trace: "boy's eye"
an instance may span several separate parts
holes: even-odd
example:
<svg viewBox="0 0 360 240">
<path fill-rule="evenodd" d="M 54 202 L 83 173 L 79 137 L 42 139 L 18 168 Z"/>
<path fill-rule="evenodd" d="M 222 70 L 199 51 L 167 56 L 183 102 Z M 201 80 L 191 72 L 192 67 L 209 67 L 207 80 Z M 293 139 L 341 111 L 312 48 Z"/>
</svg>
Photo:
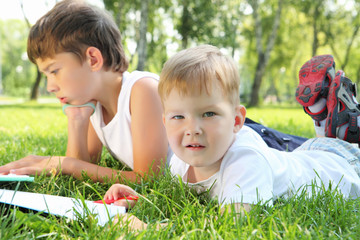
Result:
<svg viewBox="0 0 360 240">
<path fill-rule="evenodd" d="M 173 119 L 177 119 L 175 120 L 183 119 L 185 118 L 181 115 L 176 115 L 171 118 Z"/>
<path fill-rule="evenodd" d="M 54 70 L 49 73 L 56 75 L 58 73 L 58 69 Z"/>
<path fill-rule="evenodd" d="M 212 112 L 205 112 L 203 115 L 203 117 L 212 117 L 216 115 L 216 113 Z"/>
</svg>

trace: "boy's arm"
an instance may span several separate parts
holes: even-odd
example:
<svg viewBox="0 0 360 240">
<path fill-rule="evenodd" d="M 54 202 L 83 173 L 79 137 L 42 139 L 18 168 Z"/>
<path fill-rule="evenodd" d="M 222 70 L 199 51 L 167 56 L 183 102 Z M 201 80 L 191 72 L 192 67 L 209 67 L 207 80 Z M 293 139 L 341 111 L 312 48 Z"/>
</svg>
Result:
<svg viewBox="0 0 360 240">
<path fill-rule="evenodd" d="M 63 174 L 70 175 L 74 176 L 77 179 L 82 179 L 84 172 L 89 178 L 95 182 L 103 182 L 111 179 L 121 183 L 128 181 L 134 182 L 138 182 L 142 179 L 140 175 L 133 171 L 121 171 L 114 169 L 100 166 L 96 164 L 81 160 L 68 157 L 62 157 L 62 164 L 61 168 Z M 120 179 L 118 178 L 120 174 Z"/>
<path fill-rule="evenodd" d="M 98 181 L 103 182 L 106 178 L 111 179 L 120 174 L 122 178 L 134 182 L 140 181 L 142 175 L 149 172 L 150 166 L 155 174 L 159 171 L 161 164 L 161 160 L 165 161 L 167 154 L 168 144 L 164 127 L 162 123 L 162 111 L 161 102 L 157 93 L 157 82 L 151 78 L 144 78 L 137 81 L 132 90 L 130 107 L 132 119 L 131 127 L 133 142 L 134 171 L 119 171 L 109 168 L 99 166 L 90 162 L 91 156 L 100 156 L 96 149 L 102 148 L 95 141 L 89 140 L 89 151 L 86 139 L 95 139 L 100 143 L 97 137 L 94 138 L 95 132 L 92 127 L 89 118 L 93 111 L 90 107 L 80 108 L 70 108 L 65 111 L 68 117 L 68 132 L 69 130 L 67 156 L 65 157 L 57 157 L 29 156 L 0 167 L 0 174 L 8 174 L 11 169 L 13 174 L 39 174 L 44 171 L 48 175 L 61 171 L 64 174 L 71 175 L 78 179 L 82 178 L 83 170 L 94 181 Z"/>
<path fill-rule="evenodd" d="M 44 172 L 46 175 L 50 175 L 60 173 L 73 176 L 78 179 L 82 179 L 84 172 L 89 177 L 95 182 L 103 182 L 107 179 L 113 179 L 119 182 L 123 182 L 126 180 L 133 182 L 137 182 L 141 180 L 140 175 L 132 171 L 120 171 L 102 166 L 78 159 L 70 157 L 58 156 L 39 156 L 31 155 L 16 161 L 14 161 L 0 167 L 0 174 L 9 174 L 9 173 L 21 175 L 31 175 L 40 174 Z M 119 181 L 118 175 L 122 175 Z"/>
<path fill-rule="evenodd" d="M 88 138 L 87 143 L 88 151 L 91 161 L 97 163 L 101 158 L 102 148 L 103 146 L 94 129 L 91 122 L 89 123 L 88 134 Z"/>
<path fill-rule="evenodd" d="M 100 158 L 101 153 L 102 149 L 102 145 L 95 132 L 90 121 L 90 117 L 93 112 L 93 109 L 89 107 L 85 107 L 77 108 L 74 107 L 65 109 L 68 120 L 68 140 L 66 156 L 84 160 L 90 162 L 97 162 Z"/>
<path fill-rule="evenodd" d="M 149 172 L 149 168 L 152 167 L 152 171 L 156 174 L 159 170 L 162 163 L 165 163 L 168 149 L 168 143 L 164 126 L 162 120 L 162 110 L 161 101 L 157 91 L 158 82 L 151 78 L 144 78 L 137 81 L 134 85 L 132 89 L 130 102 L 131 122 L 131 128 L 133 148 L 134 171 L 142 175 Z"/>
<path fill-rule="evenodd" d="M 158 82 L 151 78 L 144 78 L 137 81 L 134 85 L 131 92 L 130 106 L 131 120 L 131 128 L 132 138 L 134 167 L 133 171 L 123 171 L 119 172 L 122 177 L 132 181 L 137 181 L 139 176 L 147 173 L 158 174 L 160 167 L 166 160 L 168 145 L 165 129 L 162 120 L 162 110 L 161 101 L 157 92 Z M 70 114 L 68 127 L 69 129 L 67 156 L 78 159 L 82 159 L 89 162 L 96 162 L 100 157 L 102 145 L 95 132 L 90 121 L 78 121 Z M 95 176 L 96 181 L 105 176 L 109 177 L 115 174 L 111 169 L 100 167 L 96 167 L 86 164 L 88 174 Z M 83 162 L 73 162 L 81 167 L 85 165 Z M 72 173 L 77 177 L 81 177 L 81 175 Z M 82 139 L 88 139 L 87 142 Z"/>
</svg>

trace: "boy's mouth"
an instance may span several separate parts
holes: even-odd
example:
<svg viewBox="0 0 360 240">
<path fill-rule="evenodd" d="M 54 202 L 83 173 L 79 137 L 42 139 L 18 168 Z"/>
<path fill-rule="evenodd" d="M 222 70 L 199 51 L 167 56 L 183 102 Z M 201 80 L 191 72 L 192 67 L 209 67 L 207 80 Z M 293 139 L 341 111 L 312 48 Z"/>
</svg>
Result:
<svg viewBox="0 0 360 240">
<path fill-rule="evenodd" d="M 59 97 L 58 100 L 59 98 L 60 102 L 66 104 L 67 103 L 67 99 L 64 97 Z"/>
<path fill-rule="evenodd" d="M 205 148 L 206 147 L 201 145 L 195 144 L 190 144 L 185 146 L 187 147 L 185 148 L 199 149 Z"/>
</svg>

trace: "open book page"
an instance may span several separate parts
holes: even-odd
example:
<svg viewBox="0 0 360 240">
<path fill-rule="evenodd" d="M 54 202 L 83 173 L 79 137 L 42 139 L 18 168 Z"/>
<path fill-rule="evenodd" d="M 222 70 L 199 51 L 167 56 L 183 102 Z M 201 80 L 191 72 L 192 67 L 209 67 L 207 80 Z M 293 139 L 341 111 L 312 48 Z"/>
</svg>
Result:
<svg viewBox="0 0 360 240">
<path fill-rule="evenodd" d="M 126 211 L 125 207 L 123 207 L 112 205 L 108 205 L 101 203 L 95 203 L 92 201 L 82 201 L 78 199 L 58 196 L 43 194 L 26 192 L 0 189 L 0 203 L 4 203 L 45 213 L 66 217 L 72 219 L 85 218 L 94 213 L 96 219 L 98 220 L 98 225 L 104 225 L 116 215 L 125 213 Z"/>
</svg>

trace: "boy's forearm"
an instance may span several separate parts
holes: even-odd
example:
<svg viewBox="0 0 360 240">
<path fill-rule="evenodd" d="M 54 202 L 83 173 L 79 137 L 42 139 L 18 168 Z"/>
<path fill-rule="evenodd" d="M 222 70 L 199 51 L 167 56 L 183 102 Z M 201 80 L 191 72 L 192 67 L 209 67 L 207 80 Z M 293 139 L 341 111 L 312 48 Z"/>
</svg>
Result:
<svg viewBox="0 0 360 240">
<path fill-rule="evenodd" d="M 81 159 L 90 162 L 90 155 L 89 155 L 87 143 L 88 133 L 89 122 L 88 121 L 84 123 L 84 122 L 81 123 L 69 120 L 68 123 L 68 138 L 66 156 L 78 159 Z"/>
<path fill-rule="evenodd" d="M 91 179 L 95 182 L 103 182 L 107 180 L 116 180 L 116 182 L 123 183 L 127 181 L 135 182 L 139 182 L 141 180 L 141 176 L 133 171 L 120 171 L 113 169 L 105 167 L 99 166 L 96 164 L 81 160 L 70 157 L 63 157 L 61 169 L 63 174 L 70 175 L 74 176 L 77 179 L 82 179 L 84 173 Z"/>
</svg>

